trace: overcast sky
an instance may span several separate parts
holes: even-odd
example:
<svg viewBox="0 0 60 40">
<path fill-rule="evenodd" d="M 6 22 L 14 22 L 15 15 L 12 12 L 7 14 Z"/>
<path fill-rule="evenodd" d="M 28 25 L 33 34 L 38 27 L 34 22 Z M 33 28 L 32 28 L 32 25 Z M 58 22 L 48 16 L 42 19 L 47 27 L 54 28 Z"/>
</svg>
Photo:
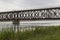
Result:
<svg viewBox="0 0 60 40">
<path fill-rule="evenodd" d="M 19 10 L 23 9 L 21 10 L 26 9 L 31 9 L 38 8 L 49 7 L 53 7 L 58 6 L 59 8 L 60 4 L 60 0 L 0 0 L 0 11 L 6 11 L 15 10 Z"/>
</svg>

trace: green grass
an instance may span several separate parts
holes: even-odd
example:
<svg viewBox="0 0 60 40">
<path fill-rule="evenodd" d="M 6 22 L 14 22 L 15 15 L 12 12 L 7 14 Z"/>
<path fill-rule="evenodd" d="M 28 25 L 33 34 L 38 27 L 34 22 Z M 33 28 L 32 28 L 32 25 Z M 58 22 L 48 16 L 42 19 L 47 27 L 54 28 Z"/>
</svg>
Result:
<svg viewBox="0 0 60 40">
<path fill-rule="evenodd" d="M 45 27 L 47 28 L 39 27 L 38 27 L 34 30 L 30 30 L 32 31 L 27 30 L 22 32 L 21 31 L 17 32 L 15 32 L 11 30 L 12 31 L 5 30 L 0 32 L 0 40 L 60 40 L 60 26 L 55 27 L 53 26 L 49 27 Z"/>
</svg>

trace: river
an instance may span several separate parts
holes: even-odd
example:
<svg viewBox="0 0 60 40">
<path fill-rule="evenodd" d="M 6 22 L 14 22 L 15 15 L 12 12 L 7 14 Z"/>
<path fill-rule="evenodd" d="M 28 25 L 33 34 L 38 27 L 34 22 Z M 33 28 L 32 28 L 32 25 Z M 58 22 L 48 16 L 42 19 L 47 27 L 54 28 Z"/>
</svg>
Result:
<svg viewBox="0 0 60 40">
<path fill-rule="evenodd" d="M 20 25 L 20 27 L 24 27 L 37 26 L 59 26 L 60 24 L 60 20 L 38 20 L 34 21 L 20 21 L 19 27 Z M 8 22 L 0 22 L 0 28 L 2 28 L 13 27 L 12 21 Z"/>
</svg>

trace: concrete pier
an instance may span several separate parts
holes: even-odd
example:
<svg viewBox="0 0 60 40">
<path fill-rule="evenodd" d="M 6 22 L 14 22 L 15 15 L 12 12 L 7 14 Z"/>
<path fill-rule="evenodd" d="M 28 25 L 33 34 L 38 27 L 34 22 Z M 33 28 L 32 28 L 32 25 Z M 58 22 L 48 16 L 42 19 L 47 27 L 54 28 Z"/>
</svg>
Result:
<svg viewBox="0 0 60 40">
<path fill-rule="evenodd" d="M 13 29 L 15 32 L 19 31 L 19 20 L 13 20 Z"/>
</svg>

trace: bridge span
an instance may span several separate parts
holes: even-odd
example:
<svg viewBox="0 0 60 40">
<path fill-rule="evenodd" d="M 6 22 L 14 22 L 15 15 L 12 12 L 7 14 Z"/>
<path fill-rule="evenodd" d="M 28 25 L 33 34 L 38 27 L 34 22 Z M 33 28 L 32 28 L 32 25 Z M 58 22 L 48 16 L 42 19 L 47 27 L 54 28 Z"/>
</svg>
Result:
<svg viewBox="0 0 60 40">
<path fill-rule="evenodd" d="M 5 21 L 18 20 L 43 20 L 47 19 L 45 20 L 50 19 L 48 20 L 53 19 L 60 19 L 60 7 L 55 7 L 57 8 L 49 8 L 37 9 L 24 10 L 17 11 L 13 11 L 5 12 L 0 12 L 0 21 Z"/>
<path fill-rule="evenodd" d="M 14 11 L 4 12 L 0 12 L 0 21 L 3 21 L 1 22 L 6 21 L 12 21 L 14 26 L 14 30 L 16 30 L 16 27 L 18 31 L 19 25 L 19 21 L 30 20 L 35 20 L 33 21 L 38 20 L 60 20 L 60 7 L 55 7 L 53 8 L 47 8 L 35 9 L 26 10 Z"/>
</svg>

